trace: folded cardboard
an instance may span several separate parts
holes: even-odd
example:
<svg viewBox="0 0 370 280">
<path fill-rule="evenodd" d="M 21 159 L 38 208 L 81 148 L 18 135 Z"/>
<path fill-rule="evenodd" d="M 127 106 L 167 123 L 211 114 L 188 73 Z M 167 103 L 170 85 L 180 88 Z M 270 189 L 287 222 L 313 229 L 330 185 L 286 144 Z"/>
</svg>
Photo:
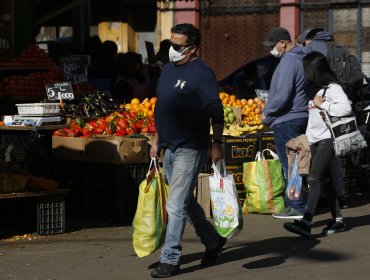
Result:
<svg viewBox="0 0 370 280">
<path fill-rule="evenodd" d="M 86 161 L 94 162 L 114 164 L 132 164 L 149 163 L 149 150 L 148 146 L 147 139 L 141 138 L 133 138 L 114 136 L 108 136 L 102 137 L 87 138 L 88 140 L 85 146 Z"/>
<path fill-rule="evenodd" d="M 194 196 L 196 197 L 197 201 L 203 209 L 205 213 L 206 218 L 210 218 L 211 214 L 211 204 L 210 195 L 209 178 L 210 174 L 202 173 L 201 172 L 198 176 L 198 183 L 195 189 L 194 190 Z"/>
<path fill-rule="evenodd" d="M 56 159 L 61 160 L 82 161 L 86 161 L 85 146 L 88 141 L 88 138 L 72 137 L 52 136 L 52 147 Z"/>
</svg>

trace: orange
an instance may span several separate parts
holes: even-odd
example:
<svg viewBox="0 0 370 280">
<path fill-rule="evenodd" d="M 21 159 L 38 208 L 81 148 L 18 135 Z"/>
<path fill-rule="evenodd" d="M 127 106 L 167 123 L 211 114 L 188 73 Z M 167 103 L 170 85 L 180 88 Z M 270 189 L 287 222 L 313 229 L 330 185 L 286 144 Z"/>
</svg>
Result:
<svg viewBox="0 0 370 280">
<path fill-rule="evenodd" d="M 230 95 L 230 100 L 232 101 L 236 101 L 236 96 L 234 95 Z"/>
<path fill-rule="evenodd" d="M 131 104 L 138 104 L 136 105 L 140 104 L 140 100 L 138 98 L 134 98 L 131 100 Z"/>
<path fill-rule="evenodd" d="M 255 107 L 255 113 L 257 114 L 261 114 L 261 110 L 258 106 L 256 109 Z"/>
<path fill-rule="evenodd" d="M 149 110 L 147 113 L 147 116 L 151 118 L 154 117 L 154 111 L 153 110 Z"/>
<path fill-rule="evenodd" d="M 254 104 L 254 100 L 252 99 L 248 99 L 247 104 L 250 106 Z"/>
<path fill-rule="evenodd" d="M 132 105 L 130 103 L 126 103 L 124 106 L 125 109 L 129 110 L 130 109 Z"/>
<path fill-rule="evenodd" d="M 130 111 L 135 111 L 139 109 L 139 107 L 140 109 L 139 104 L 132 104 L 130 109 L 132 110 Z"/>
<path fill-rule="evenodd" d="M 151 108 L 151 106 L 152 104 L 148 101 L 144 103 L 144 108 Z"/>
<path fill-rule="evenodd" d="M 157 97 L 151 97 L 149 101 L 150 104 L 155 104 L 157 100 Z"/>
<path fill-rule="evenodd" d="M 220 91 L 219 96 L 222 101 L 225 96 L 227 94 L 225 92 L 221 92 Z"/>
</svg>

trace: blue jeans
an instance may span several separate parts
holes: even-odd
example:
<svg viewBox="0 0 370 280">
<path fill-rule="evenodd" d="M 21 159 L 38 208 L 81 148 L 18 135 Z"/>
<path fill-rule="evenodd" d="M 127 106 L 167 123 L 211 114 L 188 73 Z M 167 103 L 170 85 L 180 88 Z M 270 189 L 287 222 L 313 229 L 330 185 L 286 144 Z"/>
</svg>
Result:
<svg viewBox="0 0 370 280">
<path fill-rule="evenodd" d="M 165 179 L 169 185 L 168 197 L 166 207 L 168 215 L 168 221 L 165 242 L 161 252 L 160 260 L 161 262 L 175 265 L 179 264 L 181 255 L 182 248 L 181 241 L 187 219 L 194 227 L 197 234 L 207 249 L 212 249 L 216 247 L 218 242 L 218 235 L 213 225 L 206 219 L 204 211 L 195 198 L 193 193 L 194 189 L 197 184 L 198 176 L 201 166 L 207 156 L 207 151 L 201 151 L 183 148 L 179 148 L 172 152 L 168 149 L 164 153 L 163 167 Z"/>
<path fill-rule="evenodd" d="M 275 125 L 273 128 L 274 134 L 274 140 L 277 150 L 278 155 L 283 168 L 285 180 L 287 181 L 288 169 L 288 160 L 286 152 L 286 144 L 289 140 L 293 139 L 302 134 L 305 134 L 308 118 L 299 118 Z M 285 205 L 294 208 L 299 211 L 303 212 L 305 208 L 305 198 L 303 197 L 296 201 L 289 200 L 289 199 L 286 195 L 284 199 L 285 201 Z"/>
</svg>

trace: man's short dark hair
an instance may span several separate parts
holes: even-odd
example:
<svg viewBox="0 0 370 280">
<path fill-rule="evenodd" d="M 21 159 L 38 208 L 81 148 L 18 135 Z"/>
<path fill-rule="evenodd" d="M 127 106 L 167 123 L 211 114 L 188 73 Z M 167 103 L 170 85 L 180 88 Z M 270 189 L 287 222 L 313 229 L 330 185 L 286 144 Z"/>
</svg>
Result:
<svg viewBox="0 0 370 280">
<path fill-rule="evenodd" d="M 183 24 L 178 24 L 172 27 L 171 29 L 171 33 L 183 34 L 183 35 L 187 36 L 187 45 L 191 46 L 195 46 L 198 48 L 200 44 L 201 36 L 199 29 L 197 28 L 193 25 L 189 23 L 181 23 Z"/>
</svg>

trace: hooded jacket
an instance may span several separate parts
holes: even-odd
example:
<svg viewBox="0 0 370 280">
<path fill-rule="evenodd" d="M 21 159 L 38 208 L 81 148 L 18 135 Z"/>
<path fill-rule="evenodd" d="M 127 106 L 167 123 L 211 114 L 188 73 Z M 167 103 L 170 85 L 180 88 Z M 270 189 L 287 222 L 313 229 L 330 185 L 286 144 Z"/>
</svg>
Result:
<svg viewBox="0 0 370 280">
<path fill-rule="evenodd" d="M 307 86 L 308 83 L 305 77 L 302 60 L 305 55 L 301 47 L 294 47 L 282 56 L 281 60 L 274 73 L 271 82 L 267 104 L 263 112 L 266 117 L 266 119 L 262 122 L 272 127 L 277 124 L 300 118 L 308 118 L 308 112 L 307 107 L 309 99 L 313 96 L 314 92 Z"/>
<path fill-rule="evenodd" d="M 327 47 L 327 43 L 331 41 L 333 41 L 333 36 L 331 33 L 323 31 L 317 33 L 313 40 L 304 47 L 303 50 L 306 54 L 308 54 L 314 51 L 315 51 L 322 53 L 326 58 L 328 54 Z"/>
</svg>

